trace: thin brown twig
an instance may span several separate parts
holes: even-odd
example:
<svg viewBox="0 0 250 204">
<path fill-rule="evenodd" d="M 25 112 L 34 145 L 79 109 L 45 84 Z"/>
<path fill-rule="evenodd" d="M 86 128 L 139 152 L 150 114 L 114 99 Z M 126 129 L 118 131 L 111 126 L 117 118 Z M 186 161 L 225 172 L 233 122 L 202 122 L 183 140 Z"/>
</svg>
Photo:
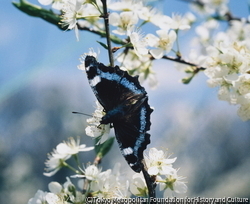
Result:
<svg viewBox="0 0 250 204">
<path fill-rule="evenodd" d="M 109 58 L 110 66 L 112 66 L 113 68 L 114 64 L 113 54 L 112 50 L 110 37 L 109 22 L 109 14 L 107 10 L 107 4 L 106 0 L 101 0 L 103 5 L 103 13 L 104 11 L 103 16 L 105 25 L 106 35 L 108 50 Z"/>
<path fill-rule="evenodd" d="M 161 58 L 176 62 L 191 66 L 196 68 L 197 72 L 201 71 L 206 70 L 206 68 L 198 65 L 197 64 L 186 61 L 180 58 L 176 58 L 168 56 L 166 56 L 166 55 Z"/>
<path fill-rule="evenodd" d="M 143 158 L 142 163 L 142 171 L 144 178 L 145 179 L 148 190 L 149 201 L 148 203 L 152 204 L 156 204 L 156 201 L 155 203 L 154 198 L 156 198 L 155 187 L 156 189 L 155 177 L 151 177 L 148 173 L 147 171 L 147 167 L 145 162 Z"/>
</svg>

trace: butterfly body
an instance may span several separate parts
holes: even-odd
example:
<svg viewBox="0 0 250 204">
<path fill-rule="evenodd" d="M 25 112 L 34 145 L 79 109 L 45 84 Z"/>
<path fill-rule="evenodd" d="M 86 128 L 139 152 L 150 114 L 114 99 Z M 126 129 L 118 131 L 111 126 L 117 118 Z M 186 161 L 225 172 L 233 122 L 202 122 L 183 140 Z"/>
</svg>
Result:
<svg viewBox="0 0 250 204">
<path fill-rule="evenodd" d="M 85 67 L 90 86 L 99 102 L 103 107 L 106 113 L 101 120 L 101 124 L 113 124 L 117 141 L 123 155 L 132 169 L 137 172 L 140 172 L 142 167 L 141 161 L 143 158 L 143 152 L 148 144 L 150 143 L 150 136 L 147 132 L 150 128 L 151 123 L 150 120 L 150 115 L 153 111 L 148 104 L 148 99 L 146 91 L 139 83 L 138 76 L 134 77 L 130 76 L 127 72 L 122 70 L 117 66 L 113 67 L 109 67 L 97 62 L 93 56 L 86 56 L 85 61 Z"/>
</svg>

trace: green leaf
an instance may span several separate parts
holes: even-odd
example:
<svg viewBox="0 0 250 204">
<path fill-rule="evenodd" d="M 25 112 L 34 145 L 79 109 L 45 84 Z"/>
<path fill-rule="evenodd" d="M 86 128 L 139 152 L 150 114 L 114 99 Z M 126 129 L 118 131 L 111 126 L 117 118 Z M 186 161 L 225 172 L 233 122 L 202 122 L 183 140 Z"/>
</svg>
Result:
<svg viewBox="0 0 250 204">
<path fill-rule="evenodd" d="M 32 4 L 25 0 L 20 0 L 20 2 L 12 2 L 12 3 L 16 8 L 29 15 L 35 17 L 39 17 L 50 23 L 54 24 L 55 25 L 60 29 L 65 30 L 66 28 L 66 27 L 59 23 L 61 19 L 61 17 L 60 15 L 55 13 L 51 10 L 47 10 L 42 8 L 42 7 Z"/>
<path fill-rule="evenodd" d="M 183 84 L 189 84 L 193 78 L 194 76 L 194 74 L 189 77 L 183 78 L 182 81 Z"/>
<path fill-rule="evenodd" d="M 95 145 L 95 150 L 98 157 L 103 158 L 110 150 L 112 146 L 114 141 L 114 137 L 109 138 L 107 141 L 106 141 L 103 143 L 99 145 Z"/>
<path fill-rule="evenodd" d="M 97 41 L 101 46 L 108 50 L 108 46 L 104 43 L 103 42 Z"/>
</svg>

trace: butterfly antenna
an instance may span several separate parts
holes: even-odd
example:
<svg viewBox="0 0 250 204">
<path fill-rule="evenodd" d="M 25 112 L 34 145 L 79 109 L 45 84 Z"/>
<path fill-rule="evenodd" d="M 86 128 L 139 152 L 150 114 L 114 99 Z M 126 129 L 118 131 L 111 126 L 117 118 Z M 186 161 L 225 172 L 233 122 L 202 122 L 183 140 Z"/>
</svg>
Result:
<svg viewBox="0 0 250 204">
<path fill-rule="evenodd" d="M 74 112 L 71 113 L 75 114 L 79 114 L 87 116 L 94 117 L 92 115 L 84 113 L 72 111 Z"/>
</svg>

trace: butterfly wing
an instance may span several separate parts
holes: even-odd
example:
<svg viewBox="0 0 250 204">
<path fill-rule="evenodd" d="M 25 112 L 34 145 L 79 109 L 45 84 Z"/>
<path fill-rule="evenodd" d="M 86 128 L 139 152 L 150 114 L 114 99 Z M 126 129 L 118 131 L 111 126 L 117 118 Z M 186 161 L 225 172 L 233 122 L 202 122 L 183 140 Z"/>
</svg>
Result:
<svg viewBox="0 0 250 204">
<path fill-rule="evenodd" d="M 150 141 L 150 136 L 147 132 L 150 128 L 151 123 L 150 120 L 150 115 L 153 110 L 149 106 L 147 101 L 147 97 L 140 99 L 144 101 L 141 105 L 131 112 L 127 114 L 122 118 L 113 122 L 115 131 L 116 138 L 117 140 L 122 154 L 125 158 L 132 169 L 136 172 L 140 172 L 142 167 L 141 161 L 143 158 L 143 152 L 146 148 Z"/>
<path fill-rule="evenodd" d="M 139 85 L 138 77 L 133 77 L 129 75 L 126 71 L 120 70 L 119 66 L 113 67 L 108 67 L 102 64 L 97 62 L 93 56 L 86 56 L 85 60 L 85 64 L 86 72 L 88 77 L 89 83 L 95 95 L 99 102 L 104 108 L 106 112 L 108 112 L 122 103 L 130 96 L 134 94 L 147 94 L 144 88 Z"/>
<path fill-rule="evenodd" d="M 138 77 L 131 77 L 126 71 L 120 70 L 119 66 L 113 67 L 109 67 L 97 62 L 93 56 L 86 56 L 85 63 L 86 72 L 88 77 L 89 83 L 94 93 L 100 104 L 104 107 L 106 114 L 102 119 L 101 123 L 105 124 L 109 123 L 113 123 L 118 144 L 123 155 L 132 169 L 137 172 L 141 172 L 141 161 L 143 157 L 143 152 L 148 144 L 150 143 L 150 136 L 147 132 L 150 128 L 150 115 L 153 110 L 149 107 L 145 89 L 139 84 Z"/>
</svg>

